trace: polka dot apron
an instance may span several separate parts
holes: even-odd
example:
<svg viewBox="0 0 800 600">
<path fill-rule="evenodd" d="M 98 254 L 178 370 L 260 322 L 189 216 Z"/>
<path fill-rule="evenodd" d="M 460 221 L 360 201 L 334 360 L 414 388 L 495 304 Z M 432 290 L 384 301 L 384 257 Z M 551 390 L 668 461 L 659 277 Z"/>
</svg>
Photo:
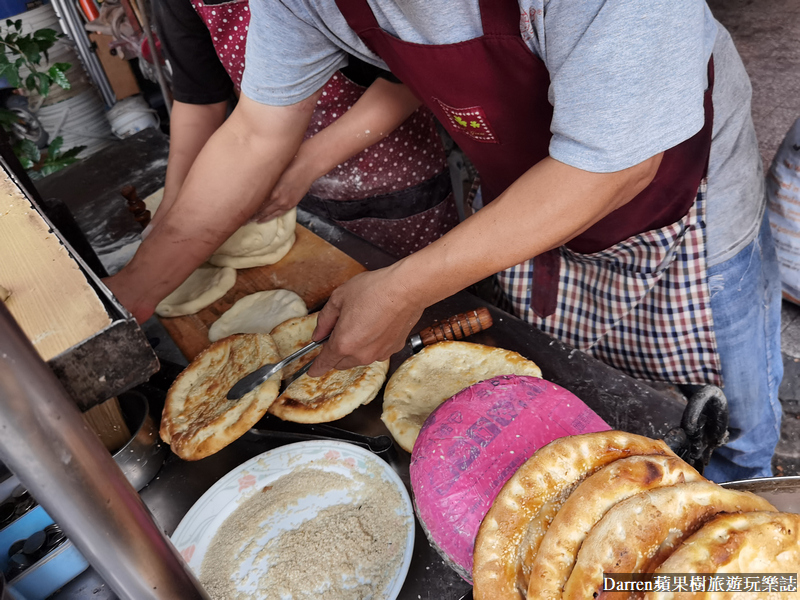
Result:
<svg viewBox="0 0 800 600">
<path fill-rule="evenodd" d="M 456 225 L 458 220 L 443 148 L 430 111 L 421 107 L 391 135 L 335 168 L 312 184 L 308 194 L 300 204 L 306 209 L 336 222 L 345 228 L 397 257 L 403 257 L 426 246 Z M 217 53 L 236 88 L 240 89 L 244 70 L 246 39 L 250 17 L 248 0 L 221 2 L 192 0 L 193 6 L 208 27 Z M 337 72 L 324 87 L 305 137 L 310 138 L 342 116 L 361 96 L 365 89 Z"/>
</svg>

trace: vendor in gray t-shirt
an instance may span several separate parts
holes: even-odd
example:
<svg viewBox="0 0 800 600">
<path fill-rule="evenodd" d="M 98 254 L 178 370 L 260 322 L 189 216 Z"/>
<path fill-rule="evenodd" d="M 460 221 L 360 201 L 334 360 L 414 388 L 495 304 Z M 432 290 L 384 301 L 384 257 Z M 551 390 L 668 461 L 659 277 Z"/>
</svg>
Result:
<svg viewBox="0 0 800 600">
<path fill-rule="evenodd" d="M 723 388 L 731 407 L 730 442 L 715 453 L 706 475 L 717 480 L 771 475 L 770 461 L 779 435 L 780 413 L 777 390 L 782 374 L 779 340 L 780 299 L 774 250 L 764 220 L 763 176 L 750 113 L 750 83 L 728 33 L 715 21 L 703 0 L 459 0 L 253 0 L 240 105 L 199 156 L 172 211 L 151 234 L 128 267 L 109 281 L 109 286 L 140 320 L 258 208 L 295 153 L 321 89 L 349 53 L 392 72 L 432 111 L 479 170 L 485 207 L 438 241 L 388 268 L 360 275 L 336 290 L 321 314 L 315 338 L 334 331 L 310 374 L 386 359 L 401 347 L 424 308 L 496 272 L 505 300 L 520 318 L 638 378 L 682 384 L 715 383 Z"/>
</svg>

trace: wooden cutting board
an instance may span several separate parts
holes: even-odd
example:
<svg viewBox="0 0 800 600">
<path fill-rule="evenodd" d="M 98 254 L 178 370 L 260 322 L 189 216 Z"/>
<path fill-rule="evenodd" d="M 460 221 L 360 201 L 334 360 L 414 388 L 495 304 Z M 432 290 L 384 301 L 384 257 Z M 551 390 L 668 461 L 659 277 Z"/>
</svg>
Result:
<svg viewBox="0 0 800 600">
<path fill-rule="evenodd" d="M 194 315 L 159 319 L 185 357 L 190 361 L 210 344 L 208 337 L 208 328 L 214 322 L 237 301 L 245 296 L 256 292 L 275 289 L 287 289 L 296 293 L 305 301 L 310 313 L 319 310 L 337 287 L 355 275 L 366 270 L 362 265 L 304 227 L 297 225 L 296 230 L 297 240 L 291 250 L 279 263 L 269 266 L 238 270 L 236 284 L 223 298 Z"/>
</svg>

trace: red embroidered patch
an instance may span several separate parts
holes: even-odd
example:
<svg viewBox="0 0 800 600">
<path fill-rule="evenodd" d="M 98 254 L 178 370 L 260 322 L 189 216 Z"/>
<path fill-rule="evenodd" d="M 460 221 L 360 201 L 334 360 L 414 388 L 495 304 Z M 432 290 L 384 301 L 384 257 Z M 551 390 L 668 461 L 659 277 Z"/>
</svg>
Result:
<svg viewBox="0 0 800 600">
<path fill-rule="evenodd" d="M 488 143 L 500 143 L 492 130 L 485 113 L 482 107 L 478 106 L 466 108 L 455 108 L 445 104 L 438 99 L 434 98 L 445 114 L 453 129 L 465 134 L 478 141 Z"/>
</svg>

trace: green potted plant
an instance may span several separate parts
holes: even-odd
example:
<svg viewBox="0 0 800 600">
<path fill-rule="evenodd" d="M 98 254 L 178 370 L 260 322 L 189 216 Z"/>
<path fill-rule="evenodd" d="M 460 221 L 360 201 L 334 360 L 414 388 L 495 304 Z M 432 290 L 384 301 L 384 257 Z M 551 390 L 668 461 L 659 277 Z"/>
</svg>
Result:
<svg viewBox="0 0 800 600">
<path fill-rule="evenodd" d="M 27 107 L 27 100 L 14 102 L 13 95 L 22 96 L 37 92 L 41 98 L 46 98 L 54 84 L 68 91 L 70 83 L 65 73 L 70 67 L 70 63 L 56 63 L 49 66 L 46 70 L 42 68 L 42 58 L 48 61 L 48 52 L 63 35 L 47 27 L 23 35 L 21 20 L 5 21 L 5 28 L 0 24 L 0 75 L 14 91 L 0 107 L 0 127 L 14 139 L 13 149 L 21 164 L 34 178 L 46 176 L 77 161 L 77 156 L 86 146 L 78 146 L 62 152 L 63 139 L 59 136 L 52 140 L 47 147 L 41 148 L 41 142 L 46 142 L 46 134 L 36 127 L 41 127 Z"/>
</svg>

